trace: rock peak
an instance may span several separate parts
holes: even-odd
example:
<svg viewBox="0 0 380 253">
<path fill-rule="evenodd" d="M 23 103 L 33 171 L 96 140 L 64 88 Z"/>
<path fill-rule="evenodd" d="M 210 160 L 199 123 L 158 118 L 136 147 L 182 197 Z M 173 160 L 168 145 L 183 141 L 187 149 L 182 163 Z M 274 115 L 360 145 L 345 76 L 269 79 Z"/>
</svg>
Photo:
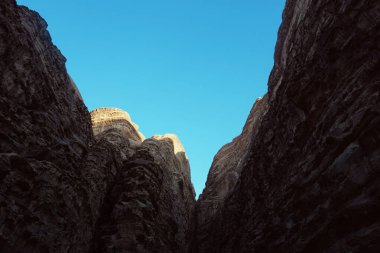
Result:
<svg viewBox="0 0 380 253">
<path fill-rule="evenodd" d="M 144 136 L 139 130 L 139 126 L 133 122 L 129 114 L 125 111 L 121 109 L 115 108 L 98 108 L 90 112 L 94 135 L 96 136 L 103 132 L 105 132 L 111 129 L 118 129 L 122 131 L 127 137 L 132 139 L 136 141 L 141 141 L 146 140 Z"/>
<path fill-rule="evenodd" d="M 156 135 L 152 136 L 153 139 L 160 140 L 169 140 L 172 142 L 174 149 L 174 153 L 177 154 L 182 152 L 185 153 L 185 149 L 184 149 L 183 145 L 177 135 L 171 133 L 167 133 L 163 135 Z"/>
</svg>

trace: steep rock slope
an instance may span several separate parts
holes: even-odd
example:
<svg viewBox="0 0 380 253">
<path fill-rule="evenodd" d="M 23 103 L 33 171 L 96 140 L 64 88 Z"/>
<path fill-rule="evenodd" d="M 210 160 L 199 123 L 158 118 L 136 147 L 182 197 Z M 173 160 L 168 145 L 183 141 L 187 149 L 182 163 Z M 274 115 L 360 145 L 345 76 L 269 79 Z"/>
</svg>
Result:
<svg viewBox="0 0 380 253">
<path fill-rule="evenodd" d="M 180 252 L 188 246 L 190 216 L 194 203 L 194 193 L 190 180 L 188 162 L 183 152 L 175 153 L 176 142 L 168 138 L 145 140 L 125 112 L 118 110 L 111 110 L 106 117 L 98 117 L 93 130 L 90 116 L 74 83 L 65 69 L 65 59 L 53 44 L 46 29 L 47 24 L 38 14 L 24 7 L 17 6 L 14 0 L 5 0 L 0 2 L 0 183 L 0 251 L 16 253 L 33 252 L 109 252 L 116 248 L 122 252 Z M 105 225 L 108 230 L 101 230 Z"/>
<path fill-rule="evenodd" d="M 88 148 L 92 138 L 90 116 L 74 84 L 66 71 L 65 59 L 51 42 L 51 38 L 46 30 L 47 24 L 38 14 L 23 7 L 17 7 L 15 1 L 5 0 L 0 2 L 0 77 L 1 81 L 0 92 L 0 148 L 0 252 L 83 252 L 87 250 L 96 220 L 97 213 L 104 196 L 104 181 L 112 176 L 107 170 L 117 166 L 112 154 L 112 148 L 107 146 Z M 94 156 L 95 149 L 103 149 Z M 102 183 L 92 187 L 96 180 Z"/>
<path fill-rule="evenodd" d="M 248 149 L 239 180 L 232 192 L 208 227 L 207 236 L 199 246 L 199 252 L 358 252 L 379 252 L 380 248 L 380 94 L 380 43 L 380 2 L 374 1 L 287 0 L 275 53 L 275 65 L 269 80 L 268 108 L 264 114 Z M 217 173 L 212 171 L 209 180 Z M 214 191 L 206 187 L 205 192 Z M 199 206 L 206 205 L 200 200 Z"/>
<path fill-rule="evenodd" d="M 203 248 L 202 243 L 206 242 L 210 232 L 209 227 L 216 215 L 220 210 L 223 205 L 225 199 L 233 190 L 238 180 L 245 161 L 246 156 L 251 144 L 254 139 L 261 121 L 261 117 L 267 111 L 267 95 L 266 97 L 257 99 L 251 111 L 241 134 L 232 141 L 221 148 L 214 158 L 214 160 L 209 172 L 205 188 L 198 200 L 196 206 L 195 218 L 196 232 L 193 239 L 192 246 L 194 252 L 195 252 Z"/>
</svg>

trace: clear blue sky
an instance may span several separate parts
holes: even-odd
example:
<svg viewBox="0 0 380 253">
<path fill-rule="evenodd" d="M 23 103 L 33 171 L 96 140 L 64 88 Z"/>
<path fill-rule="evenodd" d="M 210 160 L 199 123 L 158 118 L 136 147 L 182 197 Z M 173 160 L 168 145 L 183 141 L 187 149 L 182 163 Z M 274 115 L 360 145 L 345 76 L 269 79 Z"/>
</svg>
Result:
<svg viewBox="0 0 380 253">
<path fill-rule="evenodd" d="M 240 133 L 255 99 L 262 96 L 267 90 L 267 82 L 273 63 L 274 48 L 285 0 L 121 0 L 103 1 L 95 0 L 19 0 L 18 3 L 37 11 L 47 20 L 53 41 L 67 58 L 67 68 L 77 85 L 89 110 L 99 107 L 117 107 L 128 111 L 144 135 L 148 137 L 155 134 L 174 133 L 178 135 L 184 145 L 191 164 L 192 179 L 197 195 L 202 192 L 213 157 L 221 147 Z"/>
</svg>

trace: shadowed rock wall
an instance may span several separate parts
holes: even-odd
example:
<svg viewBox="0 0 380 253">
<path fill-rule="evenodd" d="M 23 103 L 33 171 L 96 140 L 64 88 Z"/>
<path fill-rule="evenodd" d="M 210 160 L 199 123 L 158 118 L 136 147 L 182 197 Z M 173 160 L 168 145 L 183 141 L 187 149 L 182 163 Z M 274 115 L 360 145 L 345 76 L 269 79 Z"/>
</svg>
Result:
<svg viewBox="0 0 380 253">
<path fill-rule="evenodd" d="M 380 2 L 374 1 L 287 0 L 275 53 L 275 64 L 269 80 L 268 105 L 251 136 L 252 142 L 244 147 L 247 156 L 240 156 L 244 167 L 236 166 L 229 160 L 230 154 L 243 152 L 229 144 L 232 149 L 227 153 L 224 147 L 215 158 L 203 196 L 197 204 L 198 230 L 195 234 L 200 234 L 203 240 L 195 242 L 195 252 L 354 252 L 379 252 L 380 248 L 380 88 L 380 47 Z M 217 212 L 205 213 L 204 209 L 216 202 L 211 196 L 226 197 L 226 190 L 214 186 L 213 181 L 227 182 L 231 170 L 240 175 L 235 187 L 225 201 L 216 205 Z M 206 228 L 199 217 L 208 219 Z"/>
<path fill-rule="evenodd" d="M 93 155 L 94 148 L 89 147 L 92 137 L 90 116 L 83 102 L 65 68 L 65 59 L 51 42 L 51 38 L 46 30 L 47 24 L 38 14 L 23 7 L 17 7 L 15 1 L 5 0 L 0 3 L 0 133 L 0 227 L 0 252 L 82 252 L 87 250 L 93 228 L 104 193 L 98 191 L 104 185 L 98 185 L 94 188 L 88 185 L 91 177 L 102 182 L 112 176 L 106 172 L 116 165 L 111 156 L 104 158 L 104 153 L 111 152 L 110 147 L 104 147 L 101 155 Z M 88 170 L 90 159 L 96 160 L 95 167 Z M 103 165 L 107 160 L 111 162 L 107 166 Z M 94 202 L 89 203 L 88 199 Z"/>
<path fill-rule="evenodd" d="M 65 69 L 65 59 L 51 41 L 46 23 L 37 13 L 26 8 L 17 6 L 14 0 L 2 0 L 0 4 L 0 153 L 0 252 L 39 252 L 153 252 L 182 252 L 188 247 L 191 216 L 194 204 L 194 192 L 190 180 L 189 164 L 183 152 L 175 153 L 175 143 L 167 138 L 160 140 L 151 139 L 145 140 L 126 112 L 115 109 L 103 109 L 92 112 L 97 116 L 92 127 L 91 119 L 77 88 Z"/>
<path fill-rule="evenodd" d="M 198 248 L 202 249 L 204 241 L 207 243 L 210 231 L 210 226 L 223 205 L 225 200 L 233 190 L 240 176 L 241 170 L 245 165 L 246 156 L 254 139 L 260 124 L 262 116 L 267 111 L 267 95 L 263 98 L 257 99 L 251 111 L 241 134 L 231 142 L 223 146 L 214 158 L 214 160 L 209 172 L 205 188 L 198 200 L 196 205 L 195 220 L 196 231 L 193 238 L 192 247 L 194 247 L 193 251 L 197 251 Z"/>
</svg>

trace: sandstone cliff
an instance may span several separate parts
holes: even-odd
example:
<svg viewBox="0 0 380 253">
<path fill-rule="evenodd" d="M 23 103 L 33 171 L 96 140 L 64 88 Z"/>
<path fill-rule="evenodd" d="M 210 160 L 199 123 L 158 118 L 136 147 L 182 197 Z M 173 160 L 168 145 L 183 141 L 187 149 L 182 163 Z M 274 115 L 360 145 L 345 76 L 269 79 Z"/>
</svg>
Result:
<svg viewBox="0 0 380 253">
<path fill-rule="evenodd" d="M 379 17 L 380 5 L 378 1 L 339 1 L 319 0 L 313 1 L 287 0 L 275 53 L 275 65 L 269 80 L 268 104 L 259 121 L 253 124 L 254 131 L 250 133 L 251 145 L 234 148 L 234 142 L 223 148 L 216 157 L 210 172 L 204 194 L 197 204 L 198 228 L 201 237 L 195 242 L 196 252 L 359 252 L 379 252 L 380 248 L 380 93 L 379 51 L 380 27 Z M 231 182 L 237 181 L 235 188 L 228 187 L 218 188 L 213 182 Z M 238 155 L 240 166 L 232 158 L 236 152 L 247 156 Z M 226 198 L 226 192 L 231 194 L 221 203 L 219 199 Z M 231 170 L 235 176 L 230 178 Z"/>
<path fill-rule="evenodd" d="M 97 136 L 102 133 L 106 133 L 114 131 L 119 132 L 125 138 L 139 143 L 145 139 L 144 135 L 139 131 L 139 127 L 136 123 L 132 122 L 130 115 L 126 112 L 122 110 L 115 108 L 100 108 L 91 112 L 91 118 L 93 131 L 95 136 Z"/>
</svg>

